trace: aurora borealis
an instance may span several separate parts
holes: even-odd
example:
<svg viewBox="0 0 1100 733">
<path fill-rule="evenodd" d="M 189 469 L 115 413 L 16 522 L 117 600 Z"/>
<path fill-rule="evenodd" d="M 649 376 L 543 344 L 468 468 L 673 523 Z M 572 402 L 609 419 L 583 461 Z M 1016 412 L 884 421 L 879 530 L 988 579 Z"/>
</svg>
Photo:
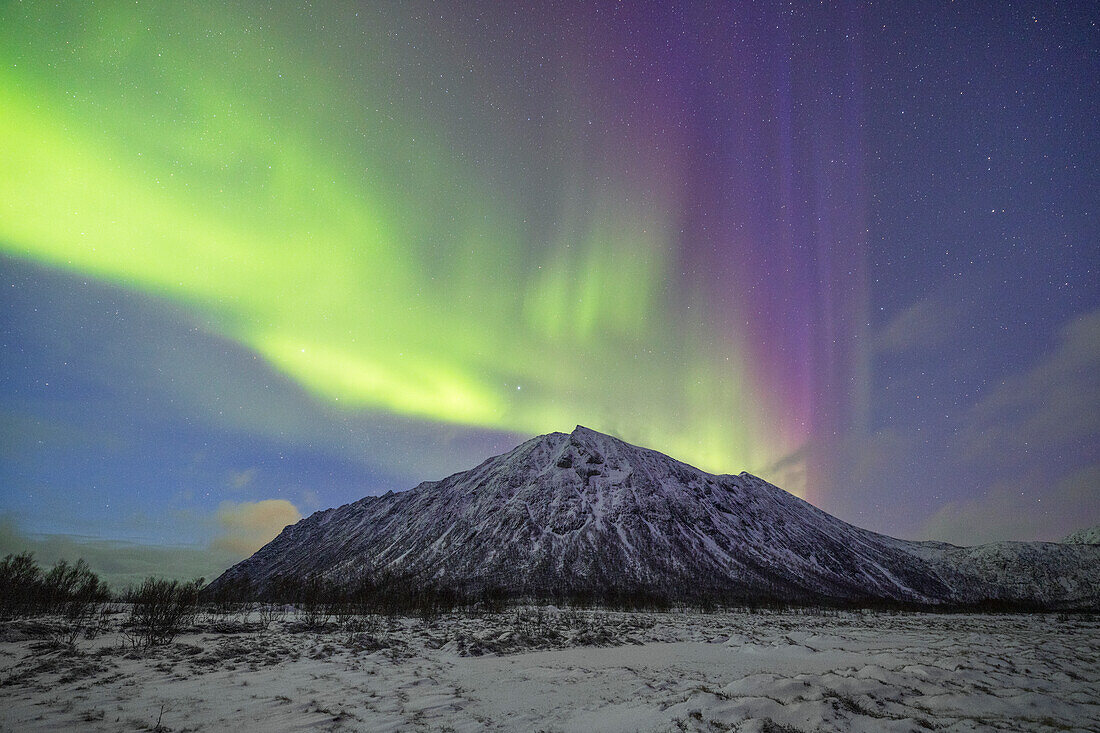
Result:
<svg viewBox="0 0 1100 733">
<path fill-rule="evenodd" d="M 716 472 L 753 471 L 857 523 L 842 477 L 921 518 L 998 489 L 967 475 L 953 488 L 924 493 L 912 479 L 958 446 L 910 442 L 917 426 L 947 436 L 969 428 L 925 421 L 980 411 L 979 398 L 1009 377 L 1042 367 L 1021 357 L 1018 339 L 1034 338 L 1056 356 L 1059 330 L 1097 308 L 1095 194 L 1079 177 L 1095 166 L 1095 124 L 1080 113 L 1095 101 L 1096 27 L 1070 13 L 1033 20 L 1007 8 L 988 22 L 954 9 L 904 16 L 864 3 L 805 11 L 773 5 L 326 3 L 314 4 L 28 3 L 0 7 L 0 246 L 5 284 L 5 361 L 15 368 L 4 384 L 6 511 L 27 531 L 161 542 L 203 542 L 215 532 L 213 512 L 225 503 L 286 499 L 304 512 L 464 469 L 528 436 L 585 424 Z M 912 309 L 969 314 L 972 295 L 1019 311 L 977 366 L 909 350 L 905 328 Z M 1060 461 L 1072 475 L 1096 469 L 1095 419 L 1051 449 L 1034 466 Z M 1022 136 L 1029 164 L 999 171 L 999 184 L 970 180 L 970 168 L 1009 150 L 1033 108 L 1048 124 Z M 969 76 L 955 43 L 989 33 L 988 58 Z M 1038 185 L 1024 181 L 1058 150 L 1078 160 Z M 72 447 L 72 433 L 107 433 L 117 448 Z M 899 385 L 920 372 L 938 376 L 924 398 Z M 1002 97 L 1043 95 L 988 120 Z M 959 341 L 933 325 L 928 340 L 959 354 Z M 955 24 L 925 47 L 908 34 Z M 1014 286 L 1034 273 L 1062 279 L 1068 292 L 1053 283 Z M 61 497 L 71 497 L 88 523 L 66 520 Z M 1005 67 L 1015 57 L 1049 61 L 1051 69 Z M 888 512 L 877 529 L 918 533 Z M 1058 216 L 1043 209 L 1058 192 L 1070 196 Z M 1035 260 L 1012 254 L 1020 243 L 1042 252 Z M 1089 385 L 1087 360 L 1070 374 Z M 1046 33 L 1033 48 L 1018 34 Z M 101 506 L 107 484 L 117 508 Z"/>
</svg>

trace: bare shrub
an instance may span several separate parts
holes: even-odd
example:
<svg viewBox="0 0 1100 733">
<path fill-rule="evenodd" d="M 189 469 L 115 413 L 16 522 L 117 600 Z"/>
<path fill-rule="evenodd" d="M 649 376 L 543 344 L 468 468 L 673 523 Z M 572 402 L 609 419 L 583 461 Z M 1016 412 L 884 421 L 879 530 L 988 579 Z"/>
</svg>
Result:
<svg viewBox="0 0 1100 733">
<path fill-rule="evenodd" d="M 202 578 L 185 584 L 177 580 L 167 580 L 147 578 L 139 588 L 130 590 L 127 599 L 131 605 L 129 627 L 131 646 L 147 648 L 157 645 L 169 643 L 193 621 L 197 612 L 197 598 L 203 583 Z"/>
<path fill-rule="evenodd" d="M 306 629 L 317 630 L 325 627 L 339 604 L 335 600 L 334 588 L 318 575 L 312 575 L 300 585 L 298 598 L 299 620 Z"/>
<path fill-rule="evenodd" d="M 55 638 L 72 646 L 80 635 L 91 637 L 97 635 L 106 618 L 106 610 L 110 595 L 107 587 L 81 558 L 74 564 L 70 564 L 64 560 L 58 561 L 43 578 L 43 591 L 44 607 L 47 613 L 60 615 L 63 623 L 56 629 Z"/>
<path fill-rule="evenodd" d="M 285 618 L 287 613 L 285 605 L 278 603 L 261 603 L 257 605 L 257 612 L 258 620 L 263 629 L 268 629 L 276 622 L 280 622 Z"/>
<path fill-rule="evenodd" d="M 214 591 L 204 591 L 201 595 L 202 599 L 208 602 L 207 610 L 212 620 L 216 614 L 231 620 L 235 619 L 243 622 L 251 609 L 251 604 L 255 596 L 250 581 L 246 576 L 221 582 Z"/>
<path fill-rule="evenodd" d="M 43 575 L 31 552 L 24 552 L 17 555 L 9 554 L 0 561 L 0 618 L 21 618 L 38 614 L 42 603 L 43 587 Z"/>
<path fill-rule="evenodd" d="M 20 618 L 34 616 L 54 616 L 60 618 L 50 623 L 48 634 L 55 642 L 72 645 L 81 634 L 91 637 L 95 635 L 106 618 L 106 605 L 109 598 L 108 588 L 82 558 L 73 563 L 61 559 L 47 572 L 43 573 L 29 551 L 16 555 L 8 555 L 0 561 L 0 618 Z"/>
</svg>

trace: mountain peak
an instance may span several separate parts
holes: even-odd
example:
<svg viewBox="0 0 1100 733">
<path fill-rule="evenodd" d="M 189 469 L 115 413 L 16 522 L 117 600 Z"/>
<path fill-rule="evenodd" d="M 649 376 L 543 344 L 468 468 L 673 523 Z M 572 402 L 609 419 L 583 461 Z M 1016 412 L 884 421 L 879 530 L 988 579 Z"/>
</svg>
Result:
<svg viewBox="0 0 1100 733">
<path fill-rule="evenodd" d="M 591 447 L 617 451 L 628 450 L 645 451 L 649 450 L 629 443 L 615 436 L 592 429 L 582 425 L 577 425 L 569 435 L 569 442 L 575 445 Z"/>
<path fill-rule="evenodd" d="M 570 437 L 574 443 L 588 442 L 593 443 L 602 443 L 610 441 L 621 442 L 614 437 L 581 425 L 577 425 L 570 434 Z"/>
</svg>

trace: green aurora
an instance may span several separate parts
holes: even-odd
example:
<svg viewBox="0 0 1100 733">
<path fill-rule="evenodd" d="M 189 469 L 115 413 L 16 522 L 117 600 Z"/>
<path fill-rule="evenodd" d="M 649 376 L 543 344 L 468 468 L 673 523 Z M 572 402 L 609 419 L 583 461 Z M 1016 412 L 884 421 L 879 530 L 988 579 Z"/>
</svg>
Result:
<svg viewBox="0 0 1100 733">
<path fill-rule="evenodd" d="M 516 191 L 500 168 L 532 169 L 535 156 L 520 143 L 492 146 L 496 123 L 487 113 L 428 112 L 403 74 L 413 53 L 382 30 L 384 23 L 351 17 L 352 9 L 334 10 L 331 17 L 256 19 L 203 4 L 150 5 L 7 3 L 0 18 L 0 247 L 10 255 L 97 278 L 183 305 L 202 326 L 247 347 L 318 398 L 346 410 L 373 410 L 457 425 L 540 433 L 586 424 L 716 471 L 758 470 L 797 450 L 807 435 L 781 420 L 784 399 L 768 392 L 741 337 L 722 330 L 703 293 L 677 272 L 676 205 L 660 186 L 598 171 L 570 170 L 584 163 L 573 133 L 599 111 L 564 93 L 561 125 L 541 143 L 564 161 L 556 171 L 538 171 L 538 197 Z M 456 62 L 444 55 L 419 62 L 423 78 Z M 447 92 L 459 96 L 479 93 L 471 74 Z"/>
<path fill-rule="evenodd" d="M 281 500 L 300 515 L 461 471 L 534 435 L 585 425 L 715 472 L 751 471 L 847 522 L 893 536 L 968 544 L 989 540 L 1056 540 L 1097 521 L 1100 224 L 1095 100 L 1100 98 L 1100 56 L 1092 7 L 937 4 L 628 3 L 600 0 L 543 3 L 327 0 L 298 1 L 0 0 L 0 552 L 72 547 L 35 538 L 105 541 L 104 553 L 136 558 L 135 573 L 176 544 L 194 548 L 196 573 L 220 564 L 221 508 Z"/>
</svg>

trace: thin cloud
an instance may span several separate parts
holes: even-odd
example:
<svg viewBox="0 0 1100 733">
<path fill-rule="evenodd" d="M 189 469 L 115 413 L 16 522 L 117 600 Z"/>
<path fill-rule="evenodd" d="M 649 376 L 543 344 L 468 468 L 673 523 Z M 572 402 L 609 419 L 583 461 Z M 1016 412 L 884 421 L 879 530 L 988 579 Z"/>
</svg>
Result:
<svg viewBox="0 0 1100 733">
<path fill-rule="evenodd" d="M 61 559 L 73 561 L 81 557 L 114 588 L 119 589 L 138 583 L 149 576 L 186 580 L 202 577 L 209 581 L 274 538 L 284 527 L 301 519 L 301 514 L 291 502 L 279 498 L 254 502 L 224 502 L 212 518 L 221 532 L 208 546 L 180 546 L 137 543 L 66 534 L 31 535 L 23 532 L 11 515 L 0 515 L 0 556 L 31 551 L 40 565 L 49 566 Z M 209 514 L 201 521 L 211 521 Z"/>
<path fill-rule="evenodd" d="M 113 589 L 121 589 L 140 582 L 150 576 L 172 579 L 189 580 L 201 577 L 209 581 L 219 575 L 240 558 L 233 554 L 210 547 L 153 545 L 97 539 L 64 534 L 34 535 L 24 534 L 10 516 L 0 517 L 0 556 L 31 551 L 40 565 L 49 566 L 61 559 L 72 561 L 82 557 Z"/>
<path fill-rule="evenodd" d="M 1073 531 L 1100 523 L 1100 505 L 1094 500 L 1100 488 L 1100 463 L 1077 471 L 1051 485 L 1043 485 L 1044 477 L 1039 475 L 998 482 L 980 499 L 951 502 L 945 505 L 925 523 L 924 534 L 927 538 L 968 545 L 1005 540 L 1037 540 L 1056 541 Z"/>
<path fill-rule="evenodd" d="M 258 472 L 256 468 L 251 468 L 244 470 L 231 472 L 229 479 L 229 486 L 233 489 L 238 491 L 243 490 L 252 485 Z"/>
<path fill-rule="evenodd" d="M 1037 457 L 1046 457 L 1055 464 L 1050 469 L 1094 461 L 1100 441 L 1100 309 L 1077 318 L 1062 329 L 1061 341 L 1055 350 L 1026 372 L 1010 377 L 970 409 L 960 435 L 963 461 L 1006 472 L 1033 463 Z"/>
<path fill-rule="evenodd" d="M 918 350 L 923 351 L 942 348 L 961 338 L 968 321 L 968 314 L 971 310 L 960 295 L 942 291 L 933 294 L 904 309 L 877 333 L 874 344 L 876 352 L 883 355 L 897 355 Z"/>
<path fill-rule="evenodd" d="M 269 499 L 255 502 L 223 502 L 216 513 L 216 519 L 223 533 L 212 542 L 213 548 L 235 554 L 242 558 L 250 555 L 272 540 L 285 527 L 300 520 L 302 516 L 297 508 L 290 502 L 282 499 Z"/>
</svg>

